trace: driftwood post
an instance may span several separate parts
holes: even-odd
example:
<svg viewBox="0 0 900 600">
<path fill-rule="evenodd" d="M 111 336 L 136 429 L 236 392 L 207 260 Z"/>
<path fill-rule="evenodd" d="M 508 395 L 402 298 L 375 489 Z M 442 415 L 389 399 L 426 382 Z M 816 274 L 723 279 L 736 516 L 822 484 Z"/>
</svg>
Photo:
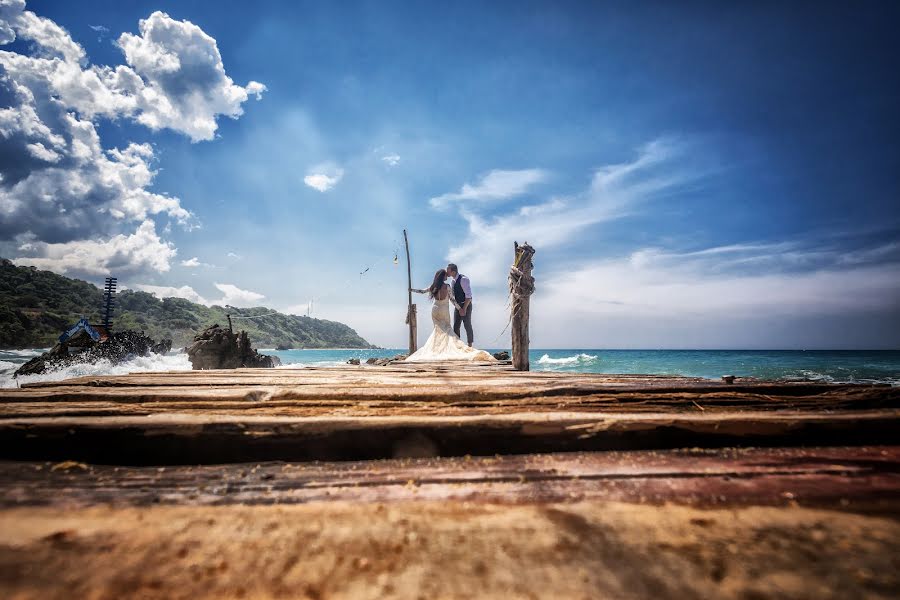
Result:
<svg viewBox="0 0 900 600">
<path fill-rule="evenodd" d="M 529 360 L 529 321 L 530 297 L 534 290 L 534 279 L 532 275 L 533 266 L 532 257 L 536 251 L 526 242 L 521 246 L 514 241 L 514 260 L 509 272 L 509 287 L 511 298 L 511 326 L 512 362 L 515 370 L 526 371 L 530 369 Z"/>
<path fill-rule="evenodd" d="M 406 321 L 409 326 L 409 340 L 408 344 L 409 354 L 413 354 L 417 349 L 417 329 L 416 306 L 412 302 L 411 273 L 411 267 L 408 238 L 406 228 L 403 230 L 406 253 L 408 276 L 408 309 Z"/>
</svg>

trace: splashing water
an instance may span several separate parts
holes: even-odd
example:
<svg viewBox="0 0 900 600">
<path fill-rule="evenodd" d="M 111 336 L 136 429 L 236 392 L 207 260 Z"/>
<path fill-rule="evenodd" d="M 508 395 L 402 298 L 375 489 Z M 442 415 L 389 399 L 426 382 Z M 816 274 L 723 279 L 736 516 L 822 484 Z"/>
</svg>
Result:
<svg viewBox="0 0 900 600">
<path fill-rule="evenodd" d="M 104 359 L 91 364 L 72 364 L 59 369 L 36 375 L 21 376 L 15 379 L 12 377 L 14 370 L 32 357 L 40 355 L 41 351 L 17 351 L 18 355 L 12 360 L 8 360 L 9 351 L 3 351 L 0 360 L 0 388 L 14 388 L 26 383 L 58 381 L 75 377 L 106 375 L 120 375 L 137 372 L 166 371 L 178 371 L 191 370 L 191 365 L 185 353 L 171 353 L 164 355 L 154 354 L 144 357 L 136 357 L 118 364 Z"/>
<path fill-rule="evenodd" d="M 579 372 L 590 373 L 679 375 L 717 379 L 726 374 L 770 380 L 900 384 L 900 351 L 829 351 L 683 350 L 535 349 L 530 352 L 531 368 L 535 371 Z M 10 387 L 34 381 L 56 381 L 72 377 L 98 375 L 117 375 L 134 372 L 178 370 L 191 370 L 191 365 L 184 353 L 139 357 L 118 365 L 103 361 L 89 365 L 73 365 L 51 373 L 12 380 L 12 372 L 21 364 L 44 351 L 34 350 L 0 351 L 0 387 Z M 277 351 L 261 349 L 262 353 L 280 357 L 284 369 L 311 366 L 323 367 L 345 365 L 348 359 L 387 358 L 406 352 L 402 349 L 355 350 L 318 349 Z"/>
<path fill-rule="evenodd" d="M 580 353 L 576 355 L 572 356 L 557 358 L 552 358 L 547 354 L 545 352 L 537 362 L 544 365 L 563 365 L 586 364 L 595 361 L 598 357 L 595 355 L 589 355 L 585 353 Z"/>
</svg>

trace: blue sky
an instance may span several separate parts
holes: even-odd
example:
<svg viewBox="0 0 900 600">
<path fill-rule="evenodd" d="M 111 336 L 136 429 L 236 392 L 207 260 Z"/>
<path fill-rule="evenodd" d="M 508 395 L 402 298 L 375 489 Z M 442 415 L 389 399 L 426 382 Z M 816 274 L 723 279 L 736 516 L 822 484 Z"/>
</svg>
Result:
<svg viewBox="0 0 900 600">
<path fill-rule="evenodd" d="M 505 279 L 514 239 L 537 247 L 532 342 L 537 347 L 897 348 L 900 344 L 900 149 L 897 144 L 900 86 L 899 7 L 891 3 L 502 3 L 428 3 L 28 2 L 0 0 L 14 38 L 0 48 L 1 97 L 9 121 L 0 151 L 0 255 L 95 281 L 111 270 L 132 287 L 204 301 L 267 306 L 302 313 L 312 299 L 314 316 L 345 321 L 376 344 L 404 345 L 405 269 L 392 263 L 406 226 L 411 234 L 415 285 L 423 285 L 451 258 L 473 279 L 477 344 L 505 346 Z M 77 140 L 90 128 L 98 144 L 87 159 L 77 154 Z"/>
</svg>

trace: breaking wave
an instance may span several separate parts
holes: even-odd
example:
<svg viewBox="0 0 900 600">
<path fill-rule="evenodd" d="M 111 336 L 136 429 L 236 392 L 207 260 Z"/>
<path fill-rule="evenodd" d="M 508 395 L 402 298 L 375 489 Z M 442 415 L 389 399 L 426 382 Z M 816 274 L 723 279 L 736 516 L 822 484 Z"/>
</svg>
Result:
<svg viewBox="0 0 900 600">
<path fill-rule="evenodd" d="M 104 375 L 121 375 L 138 372 L 191 370 L 191 365 L 185 352 L 163 354 L 151 354 L 145 357 L 136 357 L 118 364 L 113 364 L 108 360 L 100 360 L 95 363 L 89 364 L 84 363 L 68 365 L 63 368 L 36 375 L 23 376 L 16 379 L 12 377 L 13 372 L 23 361 L 15 363 L 0 359 L 0 387 L 13 388 L 25 383 L 57 381 L 77 377 Z"/>
<path fill-rule="evenodd" d="M 537 362 L 541 364 L 558 365 L 581 365 L 591 363 L 599 358 L 595 355 L 589 355 L 585 353 L 581 353 L 573 356 L 557 358 L 551 358 L 548 354 L 544 354 Z"/>
</svg>

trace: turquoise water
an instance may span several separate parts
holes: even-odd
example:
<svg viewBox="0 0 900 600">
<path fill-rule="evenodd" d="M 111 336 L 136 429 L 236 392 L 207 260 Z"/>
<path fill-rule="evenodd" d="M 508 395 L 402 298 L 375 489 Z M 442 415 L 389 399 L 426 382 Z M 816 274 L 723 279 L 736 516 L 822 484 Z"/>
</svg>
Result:
<svg viewBox="0 0 900 600">
<path fill-rule="evenodd" d="M 541 371 L 682 375 L 717 379 L 726 374 L 772 380 L 809 380 L 813 381 L 900 384 L 900 351 L 745 351 L 723 350 L 665 350 L 535 349 L 530 354 L 532 370 Z M 13 387 L 22 383 L 55 380 L 88 375 L 120 374 L 144 371 L 190 370 L 191 366 L 185 353 L 172 353 L 162 356 L 139 357 L 116 366 L 102 362 L 90 365 L 73 365 L 61 371 L 13 380 L 11 376 L 15 367 L 41 352 L 37 350 L 0 351 L 0 387 Z M 404 352 L 400 349 L 364 350 L 299 350 L 277 351 L 263 349 L 264 353 L 277 355 L 286 366 L 344 365 L 351 358 L 391 357 Z"/>
<path fill-rule="evenodd" d="M 807 380 L 837 382 L 881 382 L 900 385 L 900 351 L 767 351 L 703 350 L 663 350 L 535 349 L 530 352 L 531 370 L 540 371 L 682 375 L 717 379 L 723 375 L 734 375 L 766 379 Z M 378 350 L 313 350 L 265 351 L 278 356 L 285 365 L 344 364 L 350 358 L 390 357 L 406 351 L 400 349 Z"/>
</svg>

